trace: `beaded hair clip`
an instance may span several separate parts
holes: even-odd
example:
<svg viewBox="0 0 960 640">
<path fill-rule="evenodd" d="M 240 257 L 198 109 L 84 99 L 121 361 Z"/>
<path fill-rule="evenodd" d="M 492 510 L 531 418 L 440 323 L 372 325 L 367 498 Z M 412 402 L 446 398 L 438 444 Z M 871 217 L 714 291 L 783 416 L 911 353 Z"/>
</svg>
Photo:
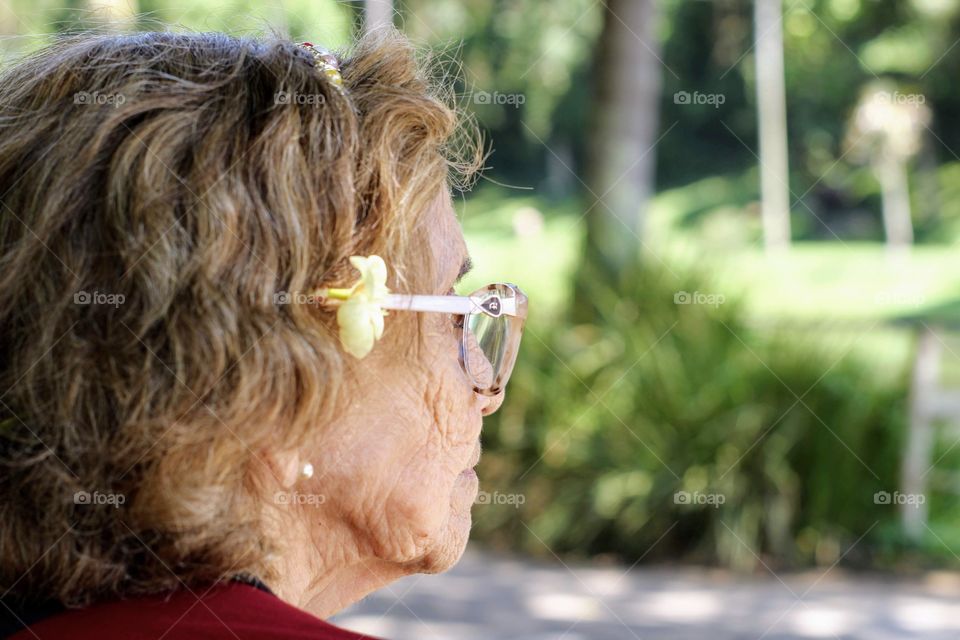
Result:
<svg viewBox="0 0 960 640">
<path fill-rule="evenodd" d="M 334 54 L 309 42 L 302 42 L 297 45 L 310 53 L 313 58 L 315 68 L 321 72 L 342 95 L 346 95 L 346 93 L 341 74 L 339 62 Z"/>
</svg>

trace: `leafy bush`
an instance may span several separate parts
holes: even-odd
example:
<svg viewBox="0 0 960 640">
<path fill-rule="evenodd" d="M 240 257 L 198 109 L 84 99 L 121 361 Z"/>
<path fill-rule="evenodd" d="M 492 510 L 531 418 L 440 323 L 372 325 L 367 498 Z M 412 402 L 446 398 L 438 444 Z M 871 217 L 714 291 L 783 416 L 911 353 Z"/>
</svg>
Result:
<svg viewBox="0 0 960 640">
<path fill-rule="evenodd" d="M 874 492 L 895 490 L 904 417 L 905 375 L 883 377 L 885 382 L 854 360 L 789 331 L 756 330 L 742 321 L 736 300 L 720 298 L 700 275 L 676 274 L 652 264 L 639 264 L 623 273 L 619 282 L 592 287 L 597 318 L 580 324 L 538 321 L 534 307 L 504 407 L 486 422 L 481 468 L 481 504 L 474 509 L 475 536 L 493 546 L 542 555 L 596 556 L 610 553 L 629 563 L 642 558 L 686 559 L 748 569 L 760 562 L 794 565 L 833 561 L 877 523 L 896 520 L 894 507 L 874 504 Z M 858 553 L 870 548 L 870 535 L 857 545 Z"/>
</svg>

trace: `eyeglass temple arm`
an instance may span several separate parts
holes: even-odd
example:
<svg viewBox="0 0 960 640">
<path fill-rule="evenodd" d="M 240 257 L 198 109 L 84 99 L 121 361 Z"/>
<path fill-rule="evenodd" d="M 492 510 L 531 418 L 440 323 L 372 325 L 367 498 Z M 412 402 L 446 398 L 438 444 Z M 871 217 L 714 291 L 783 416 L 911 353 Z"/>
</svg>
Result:
<svg viewBox="0 0 960 640">
<path fill-rule="evenodd" d="M 481 300 L 466 296 L 389 294 L 381 306 L 386 309 L 459 314 L 465 314 L 479 312 L 487 313 L 480 305 Z M 517 316 L 518 312 L 515 298 L 501 298 L 501 315 Z"/>
</svg>

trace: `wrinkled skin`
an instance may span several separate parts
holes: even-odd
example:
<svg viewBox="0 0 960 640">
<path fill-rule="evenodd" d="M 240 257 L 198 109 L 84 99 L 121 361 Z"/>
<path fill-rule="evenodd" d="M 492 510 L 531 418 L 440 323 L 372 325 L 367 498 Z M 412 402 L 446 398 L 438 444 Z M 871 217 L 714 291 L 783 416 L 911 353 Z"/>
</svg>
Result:
<svg viewBox="0 0 960 640">
<path fill-rule="evenodd" d="M 320 450 L 272 458 L 292 491 L 323 496 L 320 503 L 297 511 L 296 521 L 278 522 L 278 534 L 289 550 L 284 556 L 285 576 L 282 584 L 272 585 L 282 598 L 323 618 L 396 579 L 413 573 L 437 573 L 455 565 L 465 549 L 471 525 L 471 508 L 478 492 L 478 478 L 470 469 L 479 458 L 482 418 L 498 409 L 504 397 L 475 394 L 458 361 L 458 334 L 450 314 L 430 313 L 424 316 L 423 361 L 412 365 L 385 341 L 359 362 L 363 384 L 355 390 L 348 413 L 326 429 Z M 449 293 L 467 255 L 466 244 L 447 191 L 442 192 L 429 213 L 435 219 L 427 225 L 442 280 L 430 294 Z M 296 476 L 305 461 L 316 468 L 311 480 Z"/>
</svg>

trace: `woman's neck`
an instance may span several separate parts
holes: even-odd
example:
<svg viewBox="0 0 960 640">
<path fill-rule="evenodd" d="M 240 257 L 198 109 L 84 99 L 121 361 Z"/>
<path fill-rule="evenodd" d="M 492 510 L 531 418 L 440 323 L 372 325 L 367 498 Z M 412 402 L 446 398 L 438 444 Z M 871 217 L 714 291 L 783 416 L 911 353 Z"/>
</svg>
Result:
<svg viewBox="0 0 960 640">
<path fill-rule="evenodd" d="M 411 572 L 402 566 L 359 552 L 354 537 L 347 532 L 339 532 L 334 528 L 325 528 L 323 540 L 309 532 L 303 523 L 282 528 L 283 550 L 280 562 L 280 579 L 269 586 L 283 600 L 320 618 L 328 618 L 374 591 Z"/>
</svg>

